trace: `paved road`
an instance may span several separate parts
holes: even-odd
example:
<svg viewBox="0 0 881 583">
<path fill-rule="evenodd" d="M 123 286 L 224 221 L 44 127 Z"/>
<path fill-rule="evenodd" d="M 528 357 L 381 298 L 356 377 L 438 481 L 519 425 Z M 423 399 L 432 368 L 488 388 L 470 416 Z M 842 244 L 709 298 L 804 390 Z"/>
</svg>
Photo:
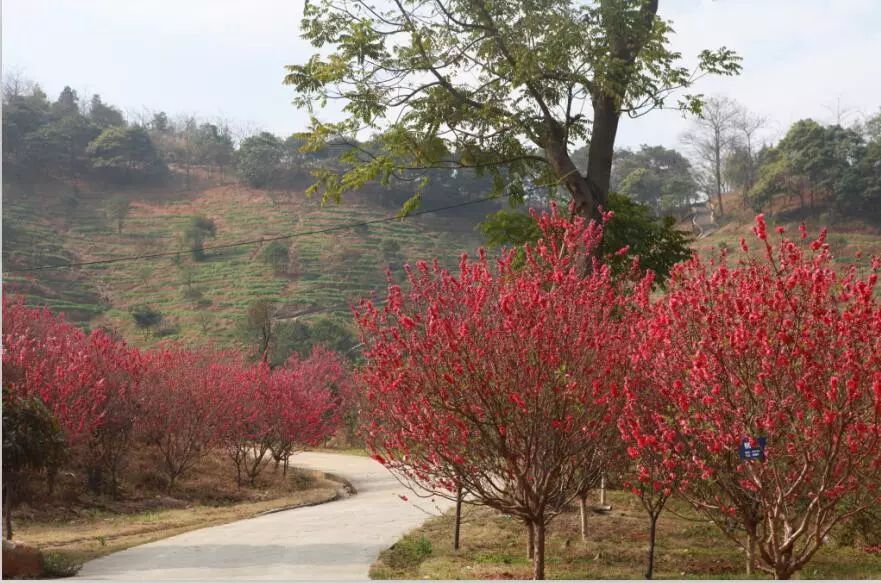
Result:
<svg viewBox="0 0 881 583">
<path fill-rule="evenodd" d="M 403 488 L 381 465 L 367 457 L 320 453 L 303 453 L 292 458 L 292 465 L 335 473 L 350 481 L 359 493 L 348 498 L 320 505 L 285 511 L 214 527 L 197 530 L 116 553 L 87 563 L 79 573 L 78 579 L 110 579 L 143 580 L 166 579 L 286 579 L 367 579 L 369 566 L 381 551 L 427 518 L 426 510 L 435 514 L 451 505 L 446 500 L 419 500 L 414 504 L 414 496 Z M 411 502 L 401 501 L 400 494 L 408 494 Z"/>
</svg>

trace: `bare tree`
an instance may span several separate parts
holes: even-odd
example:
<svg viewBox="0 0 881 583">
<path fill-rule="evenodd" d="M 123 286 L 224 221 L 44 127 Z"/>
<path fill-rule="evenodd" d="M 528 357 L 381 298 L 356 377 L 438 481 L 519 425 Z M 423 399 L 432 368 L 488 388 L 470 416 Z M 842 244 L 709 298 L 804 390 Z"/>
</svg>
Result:
<svg viewBox="0 0 881 583">
<path fill-rule="evenodd" d="M 33 91 L 34 83 L 27 78 L 21 69 L 17 68 L 5 71 L 2 78 L 2 86 L 3 100 L 7 103 L 13 99 L 24 95 Z"/>
<path fill-rule="evenodd" d="M 838 126 L 845 127 L 845 123 L 848 118 L 859 113 L 857 109 L 842 104 L 841 97 L 837 96 L 834 103 L 826 102 L 823 106 L 829 113 L 833 124 Z"/>
<path fill-rule="evenodd" d="M 768 126 L 768 118 L 751 112 L 746 107 L 737 105 L 738 111 L 733 124 L 737 135 L 736 139 L 744 149 L 746 156 L 745 180 L 743 186 L 743 196 L 745 201 L 747 192 L 751 189 L 755 181 L 757 166 L 757 148 L 758 136 Z"/>
<path fill-rule="evenodd" d="M 706 100 L 699 117 L 695 119 L 693 128 L 682 136 L 682 141 L 692 148 L 698 166 L 703 172 L 708 195 L 716 194 L 719 217 L 724 215 L 722 198 L 723 184 L 722 166 L 724 155 L 733 145 L 735 125 L 739 112 L 737 104 L 731 99 L 724 97 L 711 97 Z"/>
</svg>

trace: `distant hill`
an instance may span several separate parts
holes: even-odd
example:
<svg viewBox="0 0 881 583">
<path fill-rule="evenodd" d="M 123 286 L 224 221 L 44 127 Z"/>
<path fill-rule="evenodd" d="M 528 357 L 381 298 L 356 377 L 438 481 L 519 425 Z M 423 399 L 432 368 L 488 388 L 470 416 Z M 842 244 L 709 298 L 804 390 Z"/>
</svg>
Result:
<svg viewBox="0 0 881 583">
<path fill-rule="evenodd" d="M 869 221 L 842 217 L 831 210 L 833 206 L 823 199 L 818 199 L 814 208 L 802 209 L 797 200 L 780 197 L 771 209 L 766 209 L 765 214 L 769 227 L 784 226 L 789 237 L 799 237 L 799 224 L 805 223 L 810 237 L 816 237 L 821 228 L 828 228 L 828 242 L 836 263 L 846 265 L 854 262 L 858 252 L 867 258 L 876 254 L 881 255 L 881 226 Z M 699 208 L 697 215 L 698 226 L 696 234 L 702 231 L 706 234 L 695 239 L 693 247 L 704 255 L 716 255 L 723 246 L 736 255 L 740 249 L 739 238 L 744 237 L 752 250 L 757 250 L 752 230 L 757 212 L 744 203 L 740 193 L 728 193 L 723 198 L 725 214 L 722 218 L 715 217 L 715 223 L 709 224 L 707 213 Z M 679 228 L 690 231 L 693 227 L 690 216 L 679 223 Z"/>
<path fill-rule="evenodd" d="M 188 192 L 179 179 L 163 187 L 74 192 L 69 184 L 51 183 L 23 187 L 13 183 L 4 185 L 3 226 L 4 271 L 75 262 L 101 261 L 182 250 L 180 254 L 154 259 L 136 259 L 81 267 L 6 274 L 6 289 L 26 293 L 30 303 L 46 305 L 89 327 L 107 326 L 137 344 L 152 344 L 164 338 L 225 344 L 235 341 L 235 324 L 253 300 L 277 301 L 279 318 L 326 313 L 349 314 L 349 304 L 367 296 L 385 297 L 387 268 L 400 281 L 405 263 L 437 257 L 452 268 L 463 251 L 473 252 L 481 243 L 475 227 L 481 217 L 499 207 L 491 202 L 463 209 L 294 238 L 279 242 L 288 248 L 288 263 L 274 266 L 263 258 L 268 242 L 207 252 L 205 260 L 195 261 L 180 236 L 193 216 L 205 216 L 217 224 L 216 238 L 204 241 L 207 246 L 280 236 L 394 216 L 395 209 L 378 204 L 370 194 L 352 195 L 340 205 L 322 205 L 305 197 L 301 189 L 283 193 L 252 189 L 232 181 L 222 184 L 214 177 L 202 173 Z M 146 305 L 162 314 L 163 324 L 148 335 L 137 329 L 129 310 Z M 121 199 L 130 205 L 119 234 L 111 206 Z"/>
</svg>

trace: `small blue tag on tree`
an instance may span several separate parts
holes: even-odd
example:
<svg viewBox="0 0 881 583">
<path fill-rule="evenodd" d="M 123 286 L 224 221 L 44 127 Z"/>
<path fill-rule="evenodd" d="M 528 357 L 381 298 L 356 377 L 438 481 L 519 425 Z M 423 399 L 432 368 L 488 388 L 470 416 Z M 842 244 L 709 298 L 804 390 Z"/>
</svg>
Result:
<svg viewBox="0 0 881 583">
<path fill-rule="evenodd" d="M 765 455 L 766 437 L 760 437 L 754 438 L 744 437 L 741 441 L 739 449 L 739 453 L 740 459 L 747 460 L 755 460 L 764 461 Z"/>
</svg>

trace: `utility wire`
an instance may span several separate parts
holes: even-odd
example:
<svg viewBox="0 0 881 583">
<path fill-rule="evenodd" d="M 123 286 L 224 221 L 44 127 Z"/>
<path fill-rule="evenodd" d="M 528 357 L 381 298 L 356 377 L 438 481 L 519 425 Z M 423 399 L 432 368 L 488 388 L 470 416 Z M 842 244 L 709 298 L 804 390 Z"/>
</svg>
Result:
<svg viewBox="0 0 881 583">
<path fill-rule="evenodd" d="M 349 223 L 326 228 L 300 232 L 291 234 L 202 247 L 204 251 L 239 247 L 326 233 L 393 221 L 406 219 L 411 217 L 435 213 L 478 204 L 497 199 L 496 195 L 427 210 L 411 212 L 403 216 L 392 216 L 355 223 Z M 146 260 L 188 253 L 192 250 L 188 248 L 174 251 L 169 251 L 99 260 L 78 262 L 56 265 L 46 265 L 28 268 L 7 270 L 6 273 L 21 273 L 97 265 Z"/>
</svg>

